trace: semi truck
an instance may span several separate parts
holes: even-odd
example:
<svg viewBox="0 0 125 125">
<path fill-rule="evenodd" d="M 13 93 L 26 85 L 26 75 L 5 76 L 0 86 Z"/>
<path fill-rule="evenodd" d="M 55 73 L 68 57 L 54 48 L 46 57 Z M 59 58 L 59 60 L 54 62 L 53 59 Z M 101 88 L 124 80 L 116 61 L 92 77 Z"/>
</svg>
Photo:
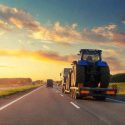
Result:
<svg viewBox="0 0 125 125">
<path fill-rule="evenodd" d="M 76 99 L 80 99 L 84 97 L 91 96 L 99 100 L 105 100 L 107 96 L 115 96 L 117 93 L 117 87 L 109 87 L 110 77 L 110 71 L 109 66 L 107 62 L 102 60 L 102 50 L 90 49 L 81 49 L 79 52 L 80 59 L 77 61 L 73 61 L 72 64 L 72 68 L 68 70 L 67 74 L 64 73 L 64 78 L 65 83 L 62 88 L 62 92 L 66 93 L 70 93 L 71 97 Z"/>
</svg>

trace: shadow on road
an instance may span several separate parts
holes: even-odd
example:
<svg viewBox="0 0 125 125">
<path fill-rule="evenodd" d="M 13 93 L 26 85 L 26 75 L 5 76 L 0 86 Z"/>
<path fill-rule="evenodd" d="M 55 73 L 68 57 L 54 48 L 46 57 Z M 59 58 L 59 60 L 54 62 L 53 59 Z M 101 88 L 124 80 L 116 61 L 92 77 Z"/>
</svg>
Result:
<svg viewBox="0 0 125 125">
<path fill-rule="evenodd" d="M 88 101 L 101 102 L 99 103 L 103 102 L 112 103 L 116 103 L 116 104 L 120 103 L 125 104 L 125 94 L 123 95 L 118 95 L 114 97 L 109 97 L 108 99 L 108 96 L 106 100 L 98 100 L 92 97 L 85 97 L 79 100 L 80 101 Z M 123 102 L 124 103 L 122 103 L 122 102 Z"/>
</svg>

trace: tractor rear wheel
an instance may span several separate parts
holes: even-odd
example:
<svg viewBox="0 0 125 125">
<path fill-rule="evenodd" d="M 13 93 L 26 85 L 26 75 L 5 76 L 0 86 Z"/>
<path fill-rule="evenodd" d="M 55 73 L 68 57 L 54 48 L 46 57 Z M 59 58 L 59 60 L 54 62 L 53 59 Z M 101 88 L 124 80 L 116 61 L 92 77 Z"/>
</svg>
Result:
<svg viewBox="0 0 125 125">
<path fill-rule="evenodd" d="M 101 67 L 100 70 L 100 87 L 103 88 L 108 88 L 110 80 L 110 71 L 108 66 L 106 67 Z"/>
<path fill-rule="evenodd" d="M 71 74 L 71 83 L 72 85 L 70 86 L 77 87 L 79 83 L 84 83 L 85 81 L 85 67 L 84 66 L 76 65 L 78 64 L 74 65 L 74 67 Z"/>
<path fill-rule="evenodd" d="M 76 65 L 76 83 L 84 83 L 85 81 L 85 67 L 83 66 Z"/>
</svg>

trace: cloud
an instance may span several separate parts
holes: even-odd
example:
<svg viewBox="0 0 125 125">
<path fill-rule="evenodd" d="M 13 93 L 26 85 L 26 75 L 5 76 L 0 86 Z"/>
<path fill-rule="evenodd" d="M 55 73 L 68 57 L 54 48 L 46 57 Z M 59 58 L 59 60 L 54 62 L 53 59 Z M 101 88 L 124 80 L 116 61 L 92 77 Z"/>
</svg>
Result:
<svg viewBox="0 0 125 125">
<path fill-rule="evenodd" d="M 70 26 L 63 26 L 59 23 L 61 22 L 57 22 L 52 26 L 47 28 L 45 27 L 40 27 L 37 31 L 33 32 L 32 31 L 31 37 L 35 39 L 45 40 L 49 41 L 53 41 L 59 43 L 68 43 L 66 44 L 70 43 L 73 43 L 77 41 L 80 41 L 81 37 L 81 34 L 76 30 L 77 24 L 73 24 Z"/>
<path fill-rule="evenodd" d="M 112 40 L 113 38 L 113 43 L 119 46 L 120 46 L 124 47 L 125 45 L 125 33 L 114 33 L 113 36 Z"/>
<path fill-rule="evenodd" d="M 36 51 L 20 50 L 0 50 L 0 56 L 8 56 L 20 58 L 22 57 L 31 58 L 35 60 L 47 62 L 50 62 L 59 63 L 59 61 L 62 65 L 62 63 L 66 63 L 68 64 L 72 63 L 73 60 L 76 60 L 77 56 L 78 55 L 69 54 L 71 55 L 60 55 L 59 53 L 51 51 L 40 51 L 42 50 Z M 118 52 L 113 51 L 115 50 L 104 50 L 104 57 L 103 59 L 107 62 L 108 62 L 111 72 L 112 73 L 125 72 L 125 66 L 123 62 L 125 61 L 125 60 L 120 59 L 120 53 Z"/>
<path fill-rule="evenodd" d="M 52 61 L 57 62 L 55 61 L 59 62 L 63 62 L 68 63 L 75 59 L 76 59 L 76 55 L 61 55 L 56 52 L 48 51 L 44 51 L 38 50 L 40 51 L 34 51 L 20 50 L 0 50 L 0 56 L 6 56 L 21 57 L 28 57 L 36 60 L 43 61 Z"/>
<path fill-rule="evenodd" d="M 123 23 L 124 24 L 125 24 L 125 20 L 121 22 Z"/>
<path fill-rule="evenodd" d="M 47 41 L 51 41 L 65 43 L 70 43 L 74 42 L 79 39 L 80 35 L 80 33 L 76 30 L 77 24 L 73 24 L 70 26 L 63 26 L 58 22 L 57 22 L 51 27 L 45 27 L 45 26 L 41 24 L 37 21 L 28 13 L 23 10 L 6 6 L 4 5 L 0 5 L 0 16 L 1 20 L 2 20 L 11 25 L 14 26 L 19 29 L 26 29 L 28 30 L 30 34 L 29 36 L 35 39 L 43 40 Z"/>
<path fill-rule="evenodd" d="M 29 29 L 34 30 L 38 29 L 40 24 L 35 20 L 33 18 L 28 12 L 26 12 L 23 10 L 15 8 L 9 7 L 5 5 L 0 4 L 0 16 L 1 20 L 5 21 L 5 22 L 14 26 L 15 26 L 20 29 L 24 28 L 28 28 Z"/>
<path fill-rule="evenodd" d="M 105 57 L 105 59 L 108 63 L 110 68 L 111 73 L 120 73 L 125 72 L 125 66 L 122 62 L 122 61 L 115 57 Z"/>
<path fill-rule="evenodd" d="M 124 45 L 125 34 L 117 32 L 117 25 L 113 23 L 111 23 L 107 25 L 96 27 L 91 28 L 93 29 L 84 28 L 83 31 L 80 31 L 79 32 L 77 23 L 75 23 L 71 25 L 63 25 L 58 21 L 56 22 L 52 25 L 46 26 L 35 20 L 31 14 L 21 9 L 9 7 L 10 6 L 2 5 L 0 3 L 0 28 L 4 29 L 8 29 L 8 27 L 15 27 L 20 30 L 22 29 L 27 31 L 29 37 L 36 40 L 46 41 L 44 42 L 50 41 L 56 43 L 61 43 L 70 45 L 76 43 L 87 43 L 106 46 L 113 45 L 119 46 Z"/>
<path fill-rule="evenodd" d="M 108 49 L 103 49 L 103 55 L 102 55 L 104 60 L 107 62 L 110 68 L 111 73 L 118 73 L 125 72 L 125 66 L 123 62 L 125 61 L 122 57 L 122 53 L 124 53 L 120 50 Z"/>
<path fill-rule="evenodd" d="M 112 30 L 113 32 L 117 27 L 117 25 L 113 24 L 108 24 L 110 25 L 100 27 L 96 27 L 91 30 L 93 32 L 97 34 L 107 38 L 110 39 L 112 38 L 113 34 Z"/>
<path fill-rule="evenodd" d="M 9 25 L 5 22 L 2 20 L 0 20 L 0 29 L 4 30 L 5 31 L 9 31 L 10 29 Z"/>
</svg>

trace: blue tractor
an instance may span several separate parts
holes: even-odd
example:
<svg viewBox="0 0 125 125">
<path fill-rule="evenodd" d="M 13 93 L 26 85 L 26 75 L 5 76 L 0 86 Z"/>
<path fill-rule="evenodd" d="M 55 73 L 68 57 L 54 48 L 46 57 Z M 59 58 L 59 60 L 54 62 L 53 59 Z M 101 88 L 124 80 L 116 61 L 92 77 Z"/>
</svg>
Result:
<svg viewBox="0 0 125 125">
<path fill-rule="evenodd" d="M 85 49 L 81 49 L 79 54 L 81 58 L 78 62 L 74 62 L 73 67 L 76 68 L 76 84 L 81 82 L 84 83 L 84 86 L 89 87 L 94 87 L 107 88 L 109 84 L 110 78 L 110 72 L 108 64 L 104 61 L 102 61 L 102 50 Z"/>
<path fill-rule="evenodd" d="M 71 70 L 69 72 L 66 82 L 65 91 L 69 91 L 71 95 L 71 97 L 76 98 L 82 98 L 82 97 L 90 95 L 97 99 L 105 99 L 107 95 L 114 95 L 116 94 L 114 89 L 110 88 L 107 87 L 109 87 L 110 77 L 110 72 L 108 64 L 104 61 L 102 59 L 102 50 L 88 49 L 81 49 L 79 54 L 80 56 L 80 60 L 76 61 L 73 61 Z"/>
</svg>

